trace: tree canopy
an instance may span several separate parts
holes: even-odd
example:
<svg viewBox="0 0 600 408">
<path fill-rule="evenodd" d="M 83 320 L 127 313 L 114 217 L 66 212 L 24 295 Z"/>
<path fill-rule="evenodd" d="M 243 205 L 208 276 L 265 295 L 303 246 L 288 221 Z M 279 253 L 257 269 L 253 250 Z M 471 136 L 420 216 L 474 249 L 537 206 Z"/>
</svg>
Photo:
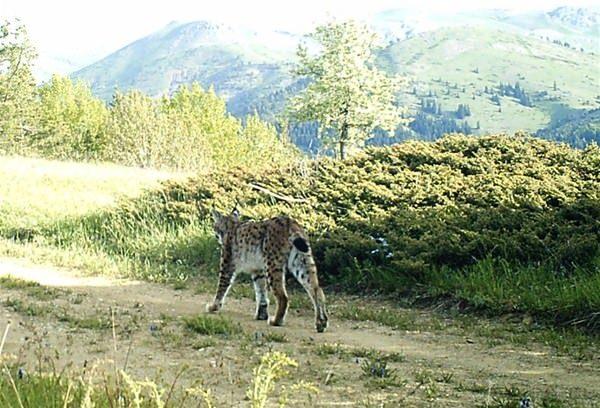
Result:
<svg viewBox="0 0 600 408">
<path fill-rule="evenodd" d="M 332 22 L 319 27 L 309 37 L 320 47 L 316 54 L 305 44 L 298 47 L 297 55 L 299 60 L 295 75 L 309 78 L 309 84 L 300 94 L 291 99 L 288 109 L 291 117 L 298 122 L 317 121 L 320 126 L 320 136 L 328 147 L 336 146 L 336 155 L 341 158 L 345 158 L 347 146 L 357 146 L 365 141 L 371 132 L 377 128 L 393 131 L 401 121 L 400 111 L 395 105 L 396 94 L 400 86 L 400 81 L 396 78 L 391 78 L 375 67 L 374 61 L 377 37 L 364 25 L 351 20 L 343 22 Z"/>
<path fill-rule="evenodd" d="M 6 150 L 6 146 L 18 143 L 32 132 L 30 122 L 35 115 L 32 109 L 35 95 L 35 82 L 31 72 L 31 66 L 36 54 L 29 41 L 25 27 L 17 21 L 0 22 L 0 151 Z"/>
</svg>

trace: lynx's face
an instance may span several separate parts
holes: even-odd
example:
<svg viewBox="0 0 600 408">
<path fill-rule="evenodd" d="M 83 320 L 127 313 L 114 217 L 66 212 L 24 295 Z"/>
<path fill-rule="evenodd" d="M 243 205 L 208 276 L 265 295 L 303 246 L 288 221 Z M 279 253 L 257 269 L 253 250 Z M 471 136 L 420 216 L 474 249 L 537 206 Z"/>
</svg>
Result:
<svg viewBox="0 0 600 408">
<path fill-rule="evenodd" d="M 231 215 L 224 215 L 213 209 L 213 221 L 214 219 L 213 227 L 216 237 L 220 245 L 223 245 L 223 243 L 226 239 L 228 233 L 232 230 L 235 225 L 239 220 L 239 216 L 236 210 L 233 211 Z"/>
</svg>

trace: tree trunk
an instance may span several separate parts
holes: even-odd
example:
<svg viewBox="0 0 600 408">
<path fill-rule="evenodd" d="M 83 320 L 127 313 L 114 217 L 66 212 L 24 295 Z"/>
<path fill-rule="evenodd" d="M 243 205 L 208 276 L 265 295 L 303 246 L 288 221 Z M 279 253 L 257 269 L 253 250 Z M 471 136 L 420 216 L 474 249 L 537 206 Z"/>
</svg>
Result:
<svg viewBox="0 0 600 408">
<path fill-rule="evenodd" d="M 348 137 L 348 127 L 347 123 L 343 123 L 342 125 L 339 143 L 339 147 L 340 159 L 343 160 L 345 159 L 345 149 L 346 141 Z"/>
</svg>

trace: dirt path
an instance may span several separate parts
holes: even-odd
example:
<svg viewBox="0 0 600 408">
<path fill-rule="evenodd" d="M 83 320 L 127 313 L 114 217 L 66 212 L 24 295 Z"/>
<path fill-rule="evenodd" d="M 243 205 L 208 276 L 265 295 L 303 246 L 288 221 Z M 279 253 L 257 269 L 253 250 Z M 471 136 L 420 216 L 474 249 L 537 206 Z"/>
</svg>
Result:
<svg viewBox="0 0 600 408">
<path fill-rule="evenodd" d="M 316 334 L 311 311 L 304 308 L 290 310 L 285 328 L 270 328 L 265 322 L 252 320 L 254 305 L 252 300 L 235 296 L 229 299 L 222 314 L 243 326 L 243 335 L 227 337 L 198 335 L 186 329 L 181 319 L 202 314 L 211 295 L 190 289 L 176 290 L 169 286 L 103 277 L 85 277 L 68 270 L 32 265 L 12 259 L 0 259 L 0 276 L 8 276 L 41 283 L 41 288 L 5 284 L 0 287 L 1 315 L 0 330 L 11 320 L 11 326 L 4 352 L 13 353 L 30 364 L 36 360 L 36 349 L 57 350 L 61 364 L 72 362 L 76 368 L 100 359 L 112 359 L 138 377 L 153 377 L 159 373 L 168 383 L 185 364 L 190 367 L 178 380 L 185 385 L 199 380 L 214 391 L 221 406 L 245 406 L 243 395 L 259 357 L 270 349 L 284 351 L 299 362 L 296 377 L 315 383 L 321 391 L 315 399 L 304 396 L 291 400 L 291 405 L 304 406 L 324 405 L 393 406 L 466 406 L 473 403 L 492 407 L 519 400 L 525 393 L 540 402 L 555 400 L 566 406 L 600 406 L 600 371 L 597 360 L 577 359 L 557 353 L 553 348 L 537 344 L 518 345 L 500 338 L 485 338 L 459 328 L 458 321 L 440 317 L 431 312 L 397 308 L 393 311 L 400 318 L 405 315 L 417 322 L 414 330 L 395 330 L 370 321 L 347 320 L 335 317 L 351 307 L 379 306 L 338 297 L 330 306 L 331 324 L 326 334 Z M 360 366 L 375 352 L 389 356 L 389 366 L 396 371 L 397 379 L 389 383 L 366 376 Z M 116 338 L 112 336 L 111 309 L 114 314 Z M 298 291 L 293 297 L 306 296 Z"/>
</svg>

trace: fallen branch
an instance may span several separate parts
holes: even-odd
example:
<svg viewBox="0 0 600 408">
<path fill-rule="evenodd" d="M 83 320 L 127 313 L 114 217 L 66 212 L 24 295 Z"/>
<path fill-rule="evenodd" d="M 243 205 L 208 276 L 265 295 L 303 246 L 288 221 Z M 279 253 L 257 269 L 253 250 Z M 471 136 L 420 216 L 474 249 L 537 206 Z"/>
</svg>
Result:
<svg viewBox="0 0 600 408">
<path fill-rule="evenodd" d="M 290 197 L 278 194 L 273 192 L 265 187 L 255 184 L 251 183 L 247 183 L 251 188 L 264 193 L 276 199 L 290 203 L 305 203 L 309 201 L 306 199 L 302 199 Z"/>
</svg>

